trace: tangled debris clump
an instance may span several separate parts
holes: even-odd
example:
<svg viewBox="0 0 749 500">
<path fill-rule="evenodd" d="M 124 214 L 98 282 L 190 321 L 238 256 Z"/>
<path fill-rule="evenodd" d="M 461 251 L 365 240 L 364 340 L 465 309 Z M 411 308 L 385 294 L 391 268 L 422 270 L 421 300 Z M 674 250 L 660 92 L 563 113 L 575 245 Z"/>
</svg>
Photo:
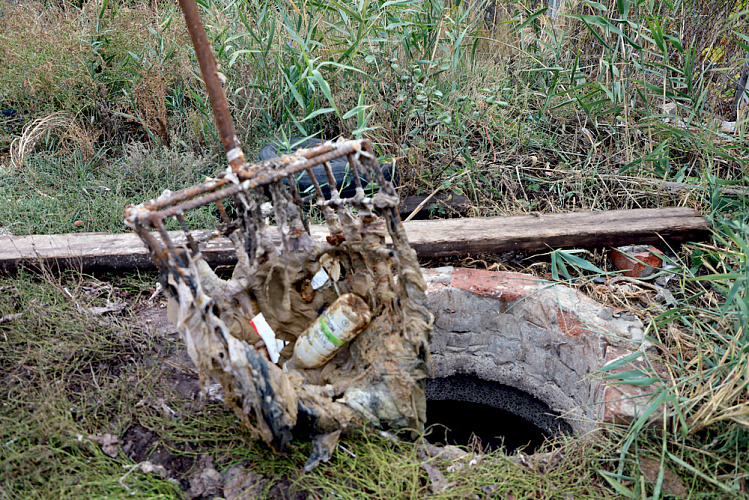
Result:
<svg viewBox="0 0 749 500">
<path fill-rule="evenodd" d="M 170 318 L 182 335 L 204 385 L 212 379 L 221 382 L 227 403 L 252 433 L 280 451 L 295 437 L 313 439 L 313 452 L 305 468 L 310 469 L 329 458 L 341 434 L 367 424 L 378 427 L 423 429 L 426 418 L 425 380 L 428 375 L 429 353 L 428 344 L 433 318 L 426 306 L 425 286 L 414 250 L 410 247 L 397 212 L 397 195 L 377 164 L 371 142 L 366 140 L 333 142 L 264 162 L 231 169 L 197 186 L 173 193 L 166 191 L 160 198 L 126 209 L 126 222 L 144 240 L 161 271 L 161 283 L 170 295 Z M 185 225 L 183 212 L 215 202 L 226 225 L 203 240 L 226 234 L 234 244 L 237 262 L 229 279 L 220 278 L 202 256 L 199 242 Z M 311 238 L 301 195 L 295 187 L 294 173 L 307 171 L 316 189 L 312 197 L 323 213 L 329 233 L 324 243 L 315 243 Z M 356 188 L 355 196 L 341 199 L 328 161 L 347 156 Z M 348 306 L 344 325 L 357 321 L 360 332 L 348 344 L 335 330 L 328 315 Z M 185 241 L 172 241 L 163 224 L 168 217 L 175 217 L 184 229 Z M 299 351 L 316 343 L 330 343 L 309 352 L 320 357 L 318 364 L 298 363 Z M 311 167 L 324 164 L 331 195 L 326 199 Z M 361 173 L 381 188 L 375 193 L 366 194 L 360 179 Z M 222 201 L 228 199 L 236 218 L 230 219 Z M 316 324 L 319 339 L 313 338 Z"/>
</svg>

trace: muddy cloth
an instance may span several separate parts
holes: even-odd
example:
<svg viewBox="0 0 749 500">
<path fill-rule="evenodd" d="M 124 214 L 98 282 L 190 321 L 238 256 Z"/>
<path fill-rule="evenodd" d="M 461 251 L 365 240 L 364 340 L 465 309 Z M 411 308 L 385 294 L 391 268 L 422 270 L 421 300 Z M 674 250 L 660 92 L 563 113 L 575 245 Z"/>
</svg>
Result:
<svg viewBox="0 0 749 500">
<path fill-rule="evenodd" d="M 168 269 L 162 269 L 162 281 L 171 294 L 170 317 L 181 333 L 204 384 L 214 379 L 222 384 L 226 402 L 253 434 L 280 451 L 295 437 L 313 440 L 313 452 L 305 468 L 309 470 L 330 457 L 341 434 L 369 425 L 381 428 L 411 428 L 421 432 L 426 420 L 425 380 L 428 375 L 428 345 L 433 319 L 426 307 L 425 286 L 414 250 L 410 247 L 396 211 L 397 196 L 384 178 L 382 189 L 371 199 L 359 187 L 353 201 L 342 202 L 334 189 L 329 201 L 319 202 L 330 232 L 326 243 L 313 245 L 298 196 L 280 181 L 260 189 L 240 192 L 234 199 L 240 224 L 230 236 L 236 250 L 238 262 L 230 279 L 221 279 L 201 257 L 184 248 L 178 256 L 170 255 Z M 284 368 L 284 363 L 292 356 L 295 342 L 340 295 L 354 293 L 366 302 L 373 318 L 363 330 L 322 367 L 308 370 Z M 260 312 L 279 340 L 286 342 L 278 362 L 273 364 L 251 321 Z M 275 226 L 270 226 L 260 206 L 271 202 Z M 377 165 L 363 150 L 359 170 Z M 280 237 L 281 246 L 272 244 L 273 231 Z"/>
</svg>

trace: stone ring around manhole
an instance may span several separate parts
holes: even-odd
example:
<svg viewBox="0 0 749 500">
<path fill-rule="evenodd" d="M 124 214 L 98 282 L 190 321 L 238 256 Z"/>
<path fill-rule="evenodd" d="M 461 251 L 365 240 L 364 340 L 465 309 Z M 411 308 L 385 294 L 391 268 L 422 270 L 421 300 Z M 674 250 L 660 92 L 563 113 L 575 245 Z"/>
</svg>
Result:
<svg viewBox="0 0 749 500">
<path fill-rule="evenodd" d="M 442 443 L 469 445 L 477 436 L 485 448 L 523 449 L 531 453 L 548 437 L 563 433 L 581 436 L 591 433 L 602 422 L 624 424 L 632 421 L 648 404 L 657 386 L 640 387 L 607 383 L 597 372 L 606 365 L 640 350 L 649 348 L 641 321 L 632 313 L 613 314 L 611 309 L 566 286 L 555 284 L 524 274 L 447 267 L 422 270 L 428 286 L 427 301 L 436 321 L 430 346 L 434 377 L 427 382 L 428 424 L 434 424 L 430 440 Z M 644 362 L 641 358 L 616 368 L 612 373 L 641 368 Z"/>
</svg>

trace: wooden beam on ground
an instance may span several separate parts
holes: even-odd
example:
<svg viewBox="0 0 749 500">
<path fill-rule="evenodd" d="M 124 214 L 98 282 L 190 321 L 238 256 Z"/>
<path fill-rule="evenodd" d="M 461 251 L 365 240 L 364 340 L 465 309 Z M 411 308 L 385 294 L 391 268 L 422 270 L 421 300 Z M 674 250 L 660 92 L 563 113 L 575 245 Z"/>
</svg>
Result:
<svg viewBox="0 0 749 500">
<path fill-rule="evenodd" d="M 465 196 L 450 192 L 441 192 L 431 196 L 413 196 L 403 199 L 399 204 L 398 209 L 401 216 L 404 220 L 412 214 L 418 207 L 419 211 L 411 219 L 428 219 L 432 211 L 441 211 L 442 214 L 453 215 L 466 215 L 471 206 L 470 200 Z"/>
<path fill-rule="evenodd" d="M 442 220 L 412 221 L 404 223 L 409 240 L 421 258 L 474 255 L 514 250 L 543 251 L 552 248 L 613 246 L 629 244 L 658 244 L 665 240 L 670 243 L 705 240 L 709 235 L 710 223 L 694 209 L 675 207 L 667 208 L 529 215 L 483 218 L 466 218 Z M 74 233 L 57 235 L 0 236 L 0 271 L 11 271 L 24 264 L 34 266 L 47 265 L 85 269 L 126 269 L 154 267 L 145 246 L 135 234 Z M 202 250 L 208 262 L 215 265 L 234 263 L 234 253 L 230 241 L 225 238 L 218 238 L 203 245 Z M 323 226 L 312 226 L 311 230 L 314 241 L 323 241 L 328 229 Z M 172 232 L 175 241 L 185 240 L 181 232 Z"/>
</svg>

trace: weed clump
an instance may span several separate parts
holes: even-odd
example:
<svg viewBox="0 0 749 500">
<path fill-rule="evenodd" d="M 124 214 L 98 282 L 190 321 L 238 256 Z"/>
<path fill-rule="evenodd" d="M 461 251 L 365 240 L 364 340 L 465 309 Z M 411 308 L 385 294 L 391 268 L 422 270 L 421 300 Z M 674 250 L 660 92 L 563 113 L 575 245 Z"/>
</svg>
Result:
<svg viewBox="0 0 749 500">
<path fill-rule="evenodd" d="M 144 3 L 123 4 L 105 1 L 85 3 L 81 5 L 26 2 L 6 8 L 0 20 L 3 26 L 3 36 L 0 40 L 0 57 L 5 61 L 0 71 L 0 93 L 7 109 L 31 119 L 40 118 L 63 111 L 74 120 L 97 145 L 116 145 L 135 132 L 150 138 L 160 138 L 168 143 L 170 127 L 166 114 L 166 90 L 190 80 L 188 58 L 183 49 L 189 43 L 184 24 L 175 6 L 155 8 Z M 20 133 L 18 121 L 9 121 L 10 131 Z"/>
</svg>

